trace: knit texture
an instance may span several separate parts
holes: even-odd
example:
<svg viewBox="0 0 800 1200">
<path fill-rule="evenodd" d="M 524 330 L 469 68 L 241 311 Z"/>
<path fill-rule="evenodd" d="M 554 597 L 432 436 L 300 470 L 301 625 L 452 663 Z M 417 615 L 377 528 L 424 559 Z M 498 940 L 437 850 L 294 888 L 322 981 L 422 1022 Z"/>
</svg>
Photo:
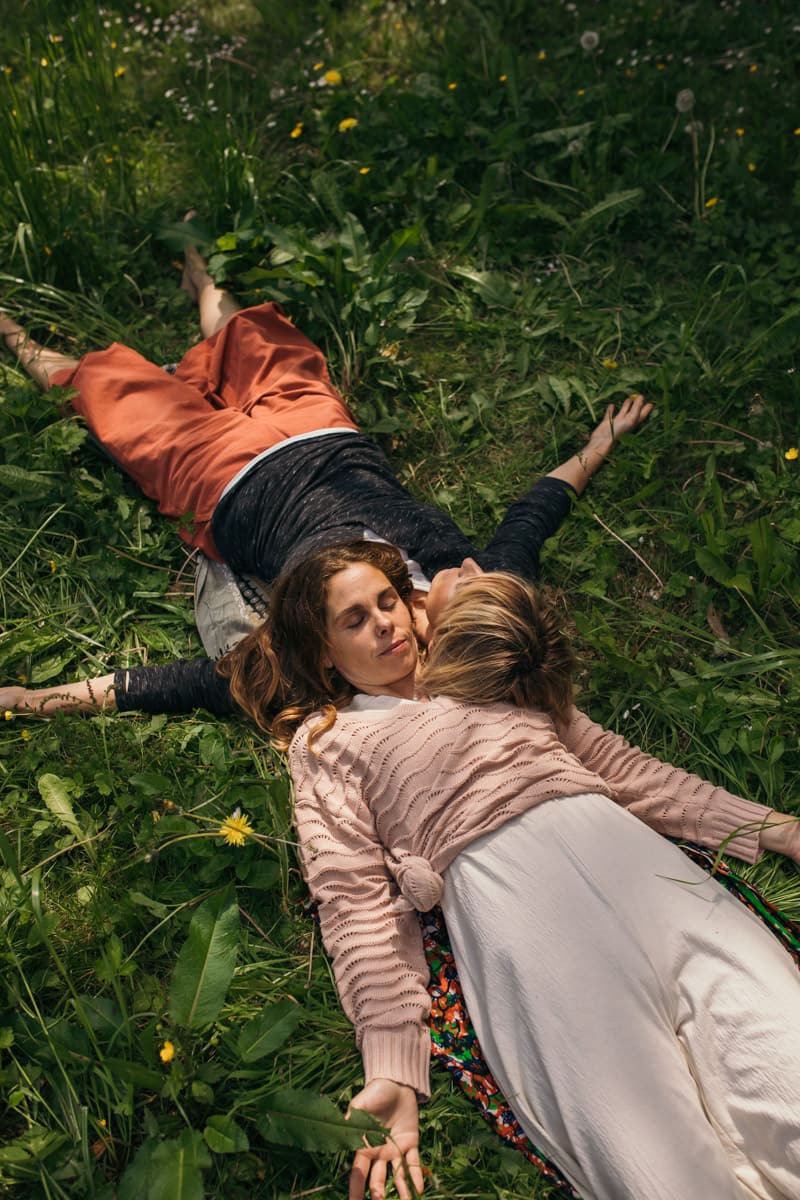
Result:
<svg viewBox="0 0 800 1200">
<path fill-rule="evenodd" d="M 644 754 L 575 709 L 564 724 L 546 714 L 505 705 L 476 706 L 438 698 L 427 704 L 404 703 L 390 710 L 340 713 L 334 727 L 307 745 L 313 717 L 297 732 L 289 751 L 295 790 L 295 817 L 304 872 L 319 909 L 323 938 L 332 962 L 343 1007 L 354 1025 L 367 1079 L 384 1076 L 412 1086 L 427 1097 L 429 1056 L 427 972 L 415 910 L 431 908 L 441 894 L 441 874 L 464 847 L 544 800 L 590 792 L 606 794 L 663 834 L 726 850 L 752 863 L 758 857 L 758 830 L 770 810 Z"/>
</svg>

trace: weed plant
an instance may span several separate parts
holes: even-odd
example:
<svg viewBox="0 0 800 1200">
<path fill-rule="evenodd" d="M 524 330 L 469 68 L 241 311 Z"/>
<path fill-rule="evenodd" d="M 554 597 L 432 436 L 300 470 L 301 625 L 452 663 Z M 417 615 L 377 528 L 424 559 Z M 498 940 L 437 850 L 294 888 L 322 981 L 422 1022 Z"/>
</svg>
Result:
<svg viewBox="0 0 800 1200">
<path fill-rule="evenodd" d="M 161 362 L 175 359 L 198 337 L 192 305 L 176 287 L 183 210 L 195 205 L 212 270 L 246 303 L 276 298 L 328 352 L 334 373 L 366 428 L 382 440 L 409 488 L 449 510 L 472 537 L 485 539 L 514 495 L 573 450 L 608 402 L 642 389 L 657 405 L 648 427 L 620 449 L 547 549 L 542 575 L 571 621 L 581 659 L 581 704 L 636 743 L 732 789 L 798 813 L 800 406 L 798 402 L 800 123 L 797 10 L 785 0 L 656 1 L 366 0 L 300 5 L 272 0 L 177 4 L 34 0 L 7 13 L 0 31 L 0 232 L 2 303 L 40 337 L 76 354 L 120 338 Z M 198 713 L 188 719 L 130 716 L 0 721 L 3 1137 L 0 1191 L 29 1199 L 340 1196 L 355 1131 L 338 1116 L 359 1083 L 358 1058 L 302 898 L 284 765 L 249 727 Z M 6 357 L 0 368 L 0 674 L 38 684 L 200 653 L 191 608 L 191 566 L 165 522 L 92 443 L 57 393 L 41 396 Z M 546 1197 L 550 1192 L 520 1156 L 502 1148 L 445 1078 L 438 1077 L 422 1123 L 431 1197 Z M 772 898 L 800 917 L 799 873 L 774 859 L 747 870 Z"/>
</svg>

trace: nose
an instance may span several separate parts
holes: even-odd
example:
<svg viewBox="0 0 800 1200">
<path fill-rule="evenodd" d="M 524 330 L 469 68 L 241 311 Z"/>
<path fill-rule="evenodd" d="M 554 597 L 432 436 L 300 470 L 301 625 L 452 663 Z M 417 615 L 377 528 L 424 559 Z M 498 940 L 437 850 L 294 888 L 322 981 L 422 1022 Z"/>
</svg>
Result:
<svg viewBox="0 0 800 1200">
<path fill-rule="evenodd" d="M 474 558 L 466 557 L 462 562 L 458 572 L 458 579 L 460 580 L 477 576 L 484 573 L 483 570 Z"/>
<path fill-rule="evenodd" d="M 376 630 L 381 637 L 390 632 L 394 629 L 394 622 L 391 612 L 384 609 L 378 608 L 375 612 L 374 620 Z"/>
</svg>

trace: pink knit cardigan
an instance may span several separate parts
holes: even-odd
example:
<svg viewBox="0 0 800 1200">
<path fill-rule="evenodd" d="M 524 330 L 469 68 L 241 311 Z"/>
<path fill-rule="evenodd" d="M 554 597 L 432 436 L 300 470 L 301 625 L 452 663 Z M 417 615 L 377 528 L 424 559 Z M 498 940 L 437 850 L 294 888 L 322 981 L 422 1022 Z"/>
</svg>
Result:
<svg viewBox="0 0 800 1200">
<path fill-rule="evenodd" d="M 295 734 L 289 753 L 295 792 L 295 817 L 304 872 L 319 909 L 323 939 L 332 961 L 342 1005 L 355 1027 L 367 1081 L 380 1076 L 413 1086 L 421 1097 L 429 1095 L 428 972 L 415 910 L 428 910 L 438 902 L 442 889 L 441 873 L 462 849 L 545 799 L 601 792 L 628 809 L 660 833 L 727 850 L 751 863 L 759 856 L 759 829 L 770 810 L 642 753 L 574 708 L 565 724 L 547 714 L 504 704 L 477 706 L 439 698 L 426 703 L 403 702 L 389 709 L 340 713 L 333 728 L 307 744 L 313 716 Z"/>
</svg>

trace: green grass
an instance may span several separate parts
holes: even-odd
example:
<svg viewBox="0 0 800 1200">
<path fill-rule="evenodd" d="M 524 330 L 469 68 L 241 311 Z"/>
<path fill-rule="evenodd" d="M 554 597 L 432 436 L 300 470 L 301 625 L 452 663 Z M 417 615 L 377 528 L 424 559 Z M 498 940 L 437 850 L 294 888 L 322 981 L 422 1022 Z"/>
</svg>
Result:
<svg viewBox="0 0 800 1200">
<path fill-rule="evenodd" d="M 586 11 L 565 3 L 330 0 L 315 7 L 285 3 L 62 5 L 37 0 L 10 13 L 0 30 L 0 297 L 40 337 L 77 354 L 119 337 L 161 362 L 176 359 L 197 335 L 194 312 L 178 284 L 176 223 L 190 204 L 201 212 L 213 269 L 245 303 L 276 297 L 324 348 L 348 398 L 416 494 L 445 506 L 476 539 L 487 538 L 508 500 L 577 446 L 605 403 L 642 389 L 657 405 L 649 427 L 619 450 L 545 554 L 543 576 L 570 615 L 581 656 L 581 703 L 644 748 L 788 812 L 798 809 L 800 461 L 785 455 L 800 442 L 797 347 L 800 313 L 796 240 L 800 170 L 797 19 L 791 4 L 604 2 Z M 336 1124 L 309 1154 L 300 1130 L 274 1143 L 265 1116 L 286 1088 L 321 1092 L 342 1107 L 358 1084 L 358 1056 L 302 902 L 283 766 L 249 728 L 199 715 L 187 720 L 133 717 L 0 722 L 3 832 L 0 1058 L 4 1103 L 0 1192 L 19 1197 L 202 1195 L 231 1199 L 342 1195 L 348 1155 Z M 0 681 L 44 683 L 197 653 L 184 551 L 155 511 L 86 438 L 78 420 L 35 391 L 6 356 L 1 363 Z M 527 1165 L 493 1138 L 447 1080 L 439 1077 L 422 1125 L 431 1197 L 548 1196 Z M 208 1019 L 175 1021 L 177 983 L 194 979 L 184 948 L 206 920 L 220 935 Z M 773 859 L 747 873 L 799 917 L 798 871 Z M 239 850 L 206 835 L 239 805 L 260 837 Z M 275 1047 L 248 1063 L 241 1031 L 264 1010 L 276 1024 Z M 186 1163 L 193 1190 L 175 1191 L 174 1162 Z M 694 107 L 678 114 L 675 97 L 691 87 Z M 317 86 L 327 69 L 340 71 L 342 83 Z M 595 50 L 580 48 L 587 27 L 599 35 Z M 168 1040 L 176 1053 L 166 1066 L 158 1054 Z"/>
</svg>

